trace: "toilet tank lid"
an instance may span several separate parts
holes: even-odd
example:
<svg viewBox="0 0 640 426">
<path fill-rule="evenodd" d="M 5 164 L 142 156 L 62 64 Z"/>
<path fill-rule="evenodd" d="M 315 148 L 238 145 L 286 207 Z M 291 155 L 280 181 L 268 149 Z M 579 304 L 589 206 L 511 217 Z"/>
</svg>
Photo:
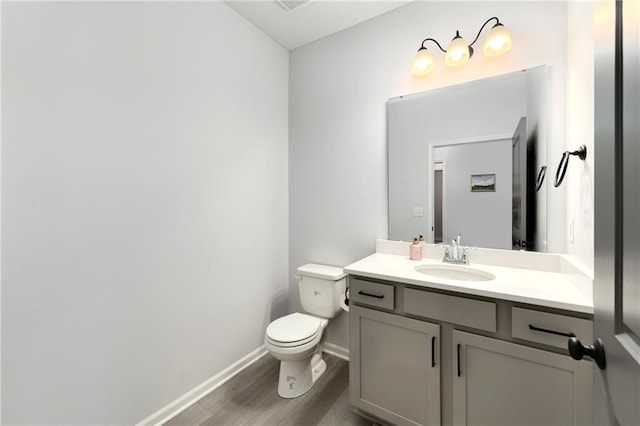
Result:
<svg viewBox="0 0 640 426">
<path fill-rule="evenodd" d="M 333 266 L 323 265 L 310 263 L 299 267 L 297 270 L 298 275 L 325 279 L 329 280 L 333 280 L 337 281 L 343 278 L 347 275 L 342 268 Z"/>
</svg>

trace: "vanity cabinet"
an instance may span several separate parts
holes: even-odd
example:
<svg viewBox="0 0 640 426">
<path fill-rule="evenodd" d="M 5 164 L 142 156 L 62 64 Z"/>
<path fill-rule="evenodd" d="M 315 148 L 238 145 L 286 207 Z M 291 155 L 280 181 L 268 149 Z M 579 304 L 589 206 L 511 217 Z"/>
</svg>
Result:
<svg viewBox="0 0 640 426">
<path fill-rule="evenodd" d="M 350 311 L 350 330 L 351 340 L 350 363 L 350 396 L 353 405 L 377 417 L 398 425 L 440 425 L 440 361 L 438 357 L 440 341 L 440 326 L 434 323 L 410 318 L 379 310 L 395 311 L 396 302 L 396 288 L 393 284 L 379 283 L 352 278 L 350 282 L 351 300 L 359 305 L 352 304 Z"/>
<path fill-rule="evenodd" d="M 453 335 L 453 351 L 456 361 L 453 382 L 453 424 L 458 425 L 573 425 L 577 424 L 584 425 L 592 423 L 592 364 L 584 361 L 578 362 L 567 356 L 454 330 Z"/>
<path fill-rule="evenodd" d="M 571 425 L 592 423 L 593 389 L 593 368 L 590 360 L 574 361 L 567 353 L 567 336 L 575 335 L 584 341 L 592 341 L 592 321 L 590 315 L 468 295 L 355 276 L 349 276 L 351 301 L 350 316 L 350 401 L 357 409 L 382 421 L 398 425 L 477 425 L 481 424 L 502 425 Z"/>
<path fill-rule="evenodd" d="M 355 306 L 350 310 L 351 320 L 351 333 L 355 338 L 351 358 L 355 365 L 350 371 L 350 382 L 352 401 L 354 405 L 378 417 L 399 425 L 440 425 L 440 367 L 436 348 L 440 343 L 440 325 Z"/>
</svg>

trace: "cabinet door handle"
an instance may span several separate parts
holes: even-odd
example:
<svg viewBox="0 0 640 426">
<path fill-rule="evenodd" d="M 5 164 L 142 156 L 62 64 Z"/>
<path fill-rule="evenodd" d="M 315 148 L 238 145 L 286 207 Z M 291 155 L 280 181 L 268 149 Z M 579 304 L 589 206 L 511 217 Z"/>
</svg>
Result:
<svg viewBox="0 0 640 426">
<path fill-rule="evenodd" d="M 371 297 L 381 299 L 385 298 L 383 294 L 379 294 L 364 292 L 365 291 L 360 291 L 357 293 L 364 296 Z"/>
<path fill-rule="evenodd" d="M 542 328 L 529 324 L 529 329 L 535 331 L 542 332 L 546 333 L 570 338 L 572 337 L 576 337 L 575 333 L 569 332 L 569 333 L 552 330 Z"/>
<path fill-rule="evenodd" d="M 457 344 L 457 376 L 460 377 L 461 375 L 461 344 Z"/>
<path fill-rule="evenodd" d="M 431 350 L 432 360 L 432 367 L 433 369 L 436 365 L 435 358 L 435 343 L 436 337 L 434 336 L 432 336 L 432 346 Z"/>
</svg>

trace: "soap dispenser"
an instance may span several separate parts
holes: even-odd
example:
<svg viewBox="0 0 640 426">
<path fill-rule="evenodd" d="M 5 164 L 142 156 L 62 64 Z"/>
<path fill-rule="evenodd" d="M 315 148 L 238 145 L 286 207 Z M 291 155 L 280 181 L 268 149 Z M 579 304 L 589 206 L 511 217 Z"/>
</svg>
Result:
<svg viewBox="0 0 640 426">
<path fill-rule="evenodd" d="M 416 238 L 414 238 L 413 242 L 410 247 L 410 260 L 421 260 L 422 258 L 422 242 L 420 241 Z"/>
</svg>

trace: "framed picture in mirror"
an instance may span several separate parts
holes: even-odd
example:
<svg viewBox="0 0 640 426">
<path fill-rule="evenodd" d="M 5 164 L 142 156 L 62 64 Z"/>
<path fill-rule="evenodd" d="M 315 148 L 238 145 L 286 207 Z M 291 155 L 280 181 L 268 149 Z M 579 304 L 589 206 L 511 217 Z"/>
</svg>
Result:
<svg viewBox="0 0 640 426">
<path fill-rule="evenodd" d="M 496 178 L 496 174 L 476 174 L 471 176 L 471 192 L 495 192 Z"/>
</svg>

